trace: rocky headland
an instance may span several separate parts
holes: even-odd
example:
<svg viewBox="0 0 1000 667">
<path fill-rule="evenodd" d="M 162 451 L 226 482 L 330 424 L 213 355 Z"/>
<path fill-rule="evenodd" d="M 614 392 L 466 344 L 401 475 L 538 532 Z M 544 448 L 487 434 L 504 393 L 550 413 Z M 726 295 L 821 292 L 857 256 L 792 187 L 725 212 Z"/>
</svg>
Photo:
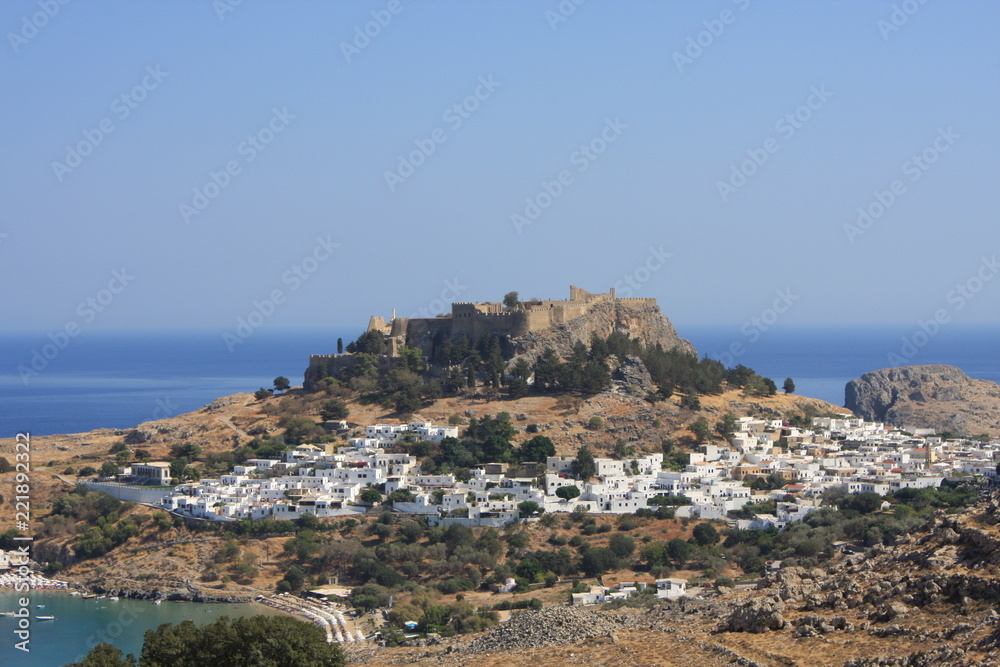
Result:
<svg viewBox="0 0 1000 667">
<path fill-rule="evenodd" d="M 990 381 L 971 378 L 953 365 L 922 365 L 890 368 L 872 371 L 848 383 L 845 390 L 845 406 L 859 416 L 872 421 L 878 421 L 904 428 L 926 428 L 971 436 L 997 433 L 1000 429 L 1000 385 Z"/>
</svg>

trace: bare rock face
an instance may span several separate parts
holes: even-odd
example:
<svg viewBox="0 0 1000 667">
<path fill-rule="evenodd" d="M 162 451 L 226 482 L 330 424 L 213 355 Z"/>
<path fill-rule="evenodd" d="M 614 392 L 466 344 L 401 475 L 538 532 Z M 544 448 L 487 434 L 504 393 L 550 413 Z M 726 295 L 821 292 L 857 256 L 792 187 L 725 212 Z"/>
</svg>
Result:
<svg viewBox="0 0 1000 667">
<path fill-rule="evenodd" d="M 648 393 L 655 392 L 657 388 L 642 360 L 635 356 L 627 355 L 613 374 L 613 380 L 618 384 L 622 385 L 622 391 L 632 396 L 645 397 Z"/>
<path fill-rule="evenodd" d="M 515 358 L 523 358 L 532 363 L 547 348 L 552 348 L 560 358 L 568 356 L 576 342 L 582 342 L 589 345 L 592 335 L 606 337 L 616 331 L 641 341 L 648 346 L 660 345 L 666 350 L 677 349 L 697 355 L 693 345 L 685 339 L 680 338 L 675 328 L 668 318 L 664 316 L 657 305 L 645 302 L 633 302 L 619 300 L 596 304 L 585 314 L 544 331 L 532 332 L 515 338 L 511 341 Z"/>
<path fill-rule="evenodd" d="M 898 367 L 872 371 L 847 384 L 845 390 L 845 406 L 859 416 L 871 421 L 878 421 L 901 427 L 929 428 L 972 436 L 1000 431 L 1000 387 L 995 382 L 970 378 L 956 367 L 944 365 Z"/>
<path fill-rule="evenodd" d="M 124 443 L 127 445 L 135 445 L 148 443 L 152 439 L 158 434 L 147 429 L 140 428 L 136 428 L 127 433 L 124 438 Z"/>
<path fill-rule="evenodd" d="M 773 630 L 783 630 L 789 623 L 783 618 L 782 613 L 785 609 L 785 604 L 779 597 L 769 597 L 767 598 L 753 599 L 735 608 L 733 612 L 725 626 L 725 631 L 759 633 Z"/>
</svg>

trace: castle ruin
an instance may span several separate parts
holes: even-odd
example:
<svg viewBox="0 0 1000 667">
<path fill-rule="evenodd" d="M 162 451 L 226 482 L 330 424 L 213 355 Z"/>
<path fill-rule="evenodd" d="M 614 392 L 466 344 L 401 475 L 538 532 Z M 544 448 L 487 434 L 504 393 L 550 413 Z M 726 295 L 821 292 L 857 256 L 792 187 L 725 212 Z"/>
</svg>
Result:
<svg viewBox="0 0 1000 667">
<path fill-rule="evenodd" d="M 445 341 L 465 337 L 474 344 L 488 335 L 500 336 L 505 359 L 525 358 L 531 364 L 544 349 L 551 348 L 561 356 L 568 355 L 576 342 L 588 343 L 594 335 L 605 337 L 616 332 L 632 337 L 648 345 L 660 345 L 665 349 L 677 348 L 695 354 L 694 346 L 680 338 L 670 322 L 660 311 L 655 298 L 618 298 L 613 288 L 602 294 L 594 294 L 575 286 L 570 286 L 569 300 L 524 300 L 510 306 L 497 302 L 452 303 L 451 312 L 433 317 L 395 317 L 395 310 L 387 322 L 382 316 L 371 316 L 366 332 L 378 331 L 385 336 L 386 351 L 376 359 L 380 369 L 387 370 L 396 366 L 400 350 L 404 345 L 420 348 L 428 359 L 433 357 L 435 349 Z M 336 374 L 354 362 L 354 354 L 311 355 L 305 383 L 308 387 L 314 379 Z"/>
<path fill-rule="evenodd" d="M 613 287 L 608 293 L 594 294 L 575 286 L 570 286 L 570 298 L 566 300 L 537 300 L 520 301 L 512 308 L 498 302 L 452 303 L 451 313 L 431 318 L 392 317 L 387 323 L 381 316 L 371 316 L 366 331 L 379 331 L 386 336 L 390 355 L 394 356 L 402 345 L 409 343 L 424 347 L 429 341 L 467 336 L 472 342 L 490 334 L 511 338 L 516 338 L 535 332 L 542 332 L 587 314 L 591 309 L 600 304 L 624 302 L 656 306 L 656 298 L 617 298 Z"/>
</svg>

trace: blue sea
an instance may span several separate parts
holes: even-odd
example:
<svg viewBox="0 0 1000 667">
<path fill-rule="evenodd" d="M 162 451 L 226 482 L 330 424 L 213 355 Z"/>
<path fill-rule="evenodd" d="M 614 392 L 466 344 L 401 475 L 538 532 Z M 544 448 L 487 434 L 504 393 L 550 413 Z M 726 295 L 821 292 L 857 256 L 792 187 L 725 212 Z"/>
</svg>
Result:
<svg viewBox="0 0 1000 667">
<path fill-rule="evenodd" d="M 274 378 L 285 375 L 293 385 L 301 384 L 310 354 L 335 353 L 338 336 L 346 343 L 356 338 L 361 330 L 297 330 L 274 332 L 260 329 L 231 351 L 219 332 L 209 331 L 103 333 L 84 332 L 59 349 L 45 333 L 0 335 L 0 437 L 10 437 L 19 431 L 40 435 L 83 432 L 99 428 L 129 428 L 136 424 L 196 410 L 221 396 L 272 387 Z"/>
<path fill-rule="evenodd" d="M 13 633 L 18 629 L 19 619 L 0 615 L 0 665 L 7 667 L 56 667 L 81 660 L 91 647 L 102 641 L 112 643 L 125 653 L 140 655 L 145 631 L 166 623 L 176 624 L 188 619 L 199 625 L 213 622 L 224 615 L 232 619 L 256 615 L 281 615 L 277 610 L 258 604 L 212 604 L 165 602 L 160 605 L 141 600 L 83 600 L 64 591 L 33 591 L 28 594 L 8 590 L 0 591 L 0 611 L 16 612 L 21 609 L 19 599 L 28 597 L 30 619 L 28 653 L 14 647 L 22 640 Z M 54 616 L 56 620 L 36 620 L 39 615 Z"/>
<path fill-rule="evenodd" d="M 742 364 L 775 381 L 779 388 L 788 376 L 794 380 L 796 394 L 822 399 L 836 405 L 843 405 L 845 384 L 869 371 L 903 365 L 947 364 L 958 367 L 971 377 L 1000 382 L 1000 325 L 964 325 L 949 323 L 930 334 L 915 325 L 841 326 L 776 326 L 767 330 L 744 325 L 678 326 L 679 334 L 693 343 L 700 355 L 718 359 L 728 366 Z"/>
<path fill-rule="evenodd" d="M 352 341 L 361 331 L 343 328 L 326 330 L 259 331 L 231 352 L 218 332 L 120 333 L 84 332 L 53 355 L 55 348 L 46 334 L 0 334 L 0 435 L 8 437 L 27 430 L 36 435 L 83 432 L 102 427 L 121 428 L 198 409 L 220 396 L 270 386 L 279 374 L 300 385 L 310 354 L 335 352 L 337 337 Z M 775 326 L 765 331 L 725 325 L 676 325 L 681 336 L 690 340 L 701 354 L 720 359 L 728 365 L 743 364 L 772 379 L 780 386 L 786 377 L 794 378 L 796 393 L 843 405 L 845 383 L 868 371 L 895 365 L 941 363 L 956 365 L 972 377 L 1000 381 L 1000 325 L 947 325 L 930 337 L 913 326 Z M 35 351 L 49 354 L 45 367 L 31 374 L 19 373 L 19 367 L 30 369 Z"/>
</svg>

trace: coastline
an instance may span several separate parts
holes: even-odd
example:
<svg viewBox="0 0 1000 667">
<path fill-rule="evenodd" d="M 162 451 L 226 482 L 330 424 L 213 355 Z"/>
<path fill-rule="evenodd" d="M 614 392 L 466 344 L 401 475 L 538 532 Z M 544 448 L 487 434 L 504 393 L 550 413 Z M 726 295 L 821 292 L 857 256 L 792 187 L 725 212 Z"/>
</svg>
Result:
<svg viewBox="0 0 1000 667">
<path fill-rule="evenodd" d="M 131 600 L 147 601 L 152 603 L 169 602 L 197 604 L 248 604 L 267 608 L 288 616 L 315 623 L 324 629 L 331 628 L 330 638 L 342 642 L 364 641 L 353 628 L 348 632 L 349 627 L 343 615 L 335 606 L 326 602 L 327 611 L 322 603 L 316 602 L 310 605 L 311 600 L 287 595 L 263 595 L 251 596 L 235 594 L 229 595 L 206 595 L 200 592 L 187 595 L 175 592 L 166 594 L 158 588 L 140 589 L 119 589 L 96 586 L 87 587 L 76 582 L 49 579 L 32 575 L 29 579 L 31 589 L 26 595 L 36 591 L 56 592 L 61 591 L 71 594 L 79 594 L 83 591 L 104 597 Z M 22 578 L 9 574 L 2 574 L 0 578 L 0 592 L 7 591 L 17 592 L 14 587 Z M 339 634 L 342 638 L 336 639 Z"/>
</svg>

